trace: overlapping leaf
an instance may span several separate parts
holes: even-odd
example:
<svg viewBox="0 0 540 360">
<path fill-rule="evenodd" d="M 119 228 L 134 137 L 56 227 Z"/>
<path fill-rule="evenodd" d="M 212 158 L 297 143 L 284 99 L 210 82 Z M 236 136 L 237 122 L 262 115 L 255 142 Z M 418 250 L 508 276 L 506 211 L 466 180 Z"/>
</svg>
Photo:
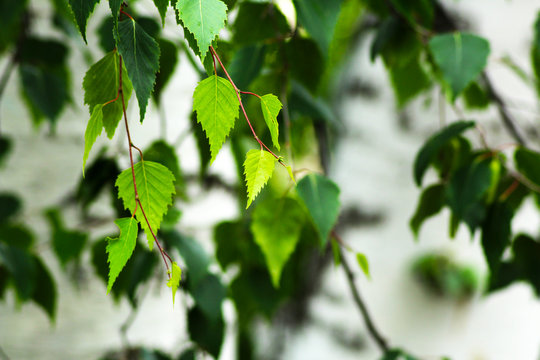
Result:
<svg viewBox="0 0 540 360">
<path fill-rule="evenodd" d="M 317 174 L 310 174 L 301 179 L 298 183 L 297 188 L 298 194 L 303 201 L 307 208 L 314 225 L 318 232 L 322 247 L 326 245 L 328 238 L 330 232 L 338 218 L 340 205 L 339 198 L 339 188 L 334 182 L 324 176 Z"/>
<path fill-rule="evenodd" d="M 83 159 L 83 177 L 86 162 L 91 149 L 97 138 L 102 132 L 103 128 L 103 112 L 102 110 L 103 106 L 99 104 L 95 106 L 85 132 L 85 145 Z"/>
<path fill-rule="evenodd" d="M 278 289 L 282 270 L 284 266 L 296 247 L 299 240 L 301 231 L 305 218 L 301 206 L 294 200 L 290 198 L 285 198 L 281 199 L 269 199 L 262 203 L 258 204 L 254 211 L 251 227 L 255 242 L 260 246 L 265 257 L 274 287 Z"/>
<path fill-rule="evenodd" d="M 110 292 L 116 279 L 130 258 L 135 247 L 138 230 L 137 221 L 133 216 L 129 218 L 121 218 L 114 221 L 120 230 L 120 234 L 118 238 L 107 238 L 108 244 L 106 250 L 108 254 L 109 272 L 109 276 L 107 288 L 107 292 Z"/>
<path fill-rule="evenodd" d="M 280 101 L 275 95 L 271 94 L 267 94 L 260 98 L 263 115 L 266 123 L 270 131 L 273 143 L 276 148 L 280 151 L 279 140 L 278 141 L 279 134 L 279 128 L 277 120 L 277 116 L 282 108 L 282 105 Z"/>
<path fill-rule="evenodd" d="M 168 208 L 172 203 L 172 196 L 175 192 L 174 183 L 175 179 L 171 171 L 161 164 L 149 161 L 142 161 L 135 164 L 134 169 L 137 188 L 139 198 L 142 208 L 138 207 L 135 215 L 146 234 L 151 250 L 153 246 L 154 239 L 149 227 L 150 226 L 155 235 L 159 229 L 162 219 Z M 116 183 L 119 197 L 123 200 L 125 208 L 129 209 L 131 212 L 135 211 L 136 204 L 132 172 L 131 168 L 123 171 L 118 177 Z M 144 214 L 148 221 L 147 225 Z"/>
<path fill-rule="evenodd" d="M 142 122 L 144 118 L 149 98 L 153 89 L 156 77 L 156 73 L 159 69 L 159 64 L 160 50 L 156 41 L 139 25 L 132 18 L 119 22 L 118 29 L 118 49 L 123 58 L 130 79 L 133 85 L 138 100 L 140 113 L 140 121 Z"/>
<path fill-rule="evenodd" d="M 165 23 L 166 12 L 169 5 L 169 0 L 154 0 L 154 3 L 158 10 L 162 21 L 162 25 L 166 24 Z"/>
<path fill-rule="evenodd" d="M 202 81 L 197 86 L 193 94 L 194 102 L 193 107 L 197 114 L 197 120 L 201 125 L 209 140 L 212 157 L 210 162 L 213 162 L 229 133 L 234 126 L 235 121 L 239 114 L 239 102 L 235 91 L 230 82 L 220 77 L 213 75 Z"/>
<path fill-rule="evenodd" d="M 72 10 L 80 32 L 85 42 L 87 42 L 86 37 L 86 27 L 87 21 L 90 15 L 93 11 L 95 7 L 99 0 L 69 0 L 69 4 Z"/>
<path fill-rule="evenodd" d="M 122 104 L 120 99 L 109 103 L 112 100 L 116 99 L 118 95 L 119 85 L 120 66 L 118 53 L 112 50 L 101 59 L 90 67 L 83 80 L 84 98 L 85 104 L 89 105 L 89 111 L 93 115 L 96 105 L 108 103 L 107 105 L 103 106 L 103 112 L 102 117 L 103 126 L 109 138 L 113 137 L 118 124 L 122 116 L 123 111 Z M 122 89 L 126 106 L 132 92 L 132 85 L 124 66 L 122 66 Z"/>
<path fill-rule="evenodd" d="M 227 19 L 227 7 L 221 0 L 179 0 L 176 5 L 179 12 L 180 18 L 185 26 L 194 36 L 197 41 L 202 60 L 204 59 L 211 43 L 215 39 L 219 32 L 224 26 Z"/>
<path fill-rule="evenodd" d="M 277 160 L 273 155 L 266 151 L 262 150 L 251 150 L 247 153 L 244 165 L 244 172 L 246 179 L 248 200 L 246 208 L 248 208 L 272 175 Z"/>
<path fill-rule="evenodd" d="M 488 56 L 490 52 L 489 42 L 482 38 L 472 34 L 456 32 L 452 34 L 435 35 L 429 42 L 429 47 L 435 61 L 442 73 L 443 78 L 449 87 L 451 99 L 455 100 L 458 95 L 480 74 L 486 65 Z"/>
<path fill-rule="evenodd" d="M 181 269 L 176 262 L 172 262 L 172 268 L 170 278 L 167 283 L 167 286 L 171 288 L 172 290 L 173 305 L 174 305 L 175 297 L 176 292 L 180 284 L 181 277 L 181 273 L 182 273 Z"/>
</svg>

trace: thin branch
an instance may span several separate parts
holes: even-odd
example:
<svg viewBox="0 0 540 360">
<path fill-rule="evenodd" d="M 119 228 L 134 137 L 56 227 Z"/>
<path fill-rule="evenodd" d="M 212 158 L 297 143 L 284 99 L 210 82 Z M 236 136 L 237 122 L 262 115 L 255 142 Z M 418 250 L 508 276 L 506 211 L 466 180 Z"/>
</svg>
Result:
<svg viewBox="0 0 540 360">
<path fill-rule="evenodd" d="M 342 267 L 343 268 L 355 303 L 361 314 L 369 333 L 383 354 L 389 351 L 390 348 L 385 338 L 380 333 L 376 327 L 361 296 L 358 288 L 355 282 L 355 276 L 340 246 L 340 255 Z M 336 238 L 339 243 L 343 243 L 341 239 L 335 232 L 332 232 L 332 236 Z"/>
</svg>

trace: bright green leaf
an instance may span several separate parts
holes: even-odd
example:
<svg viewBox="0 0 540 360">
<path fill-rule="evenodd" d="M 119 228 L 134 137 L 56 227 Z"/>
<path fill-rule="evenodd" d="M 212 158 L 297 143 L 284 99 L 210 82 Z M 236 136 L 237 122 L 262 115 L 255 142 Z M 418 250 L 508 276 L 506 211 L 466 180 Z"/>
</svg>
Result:
<svg viewBox="0 0 540 360">
<path fill-rule="evenodd" d="M 137 218 L 146 234 L 150 248 L 152 250 L 154 239 L 149 227 L 150 226 L 155 235 L 159 229 L 162 219 L 168 208 L 172 203 L 172 196 L 175 192 L 174 181 L 176 180 L 170 170 L 161 164 L 149 161 L 140 161 L 134 165 L 135 176 L 138 194 L 141 205 L 144 210 L 148 224 L 140 208 L 136 211 L 135 215 Z M 118 196 L 124 201 L 124 207 L 134 213 L 136 206 L 132 170 L 130 168 L 123 171 L 118 177 L 115 184 L 118 189 Z"/>
<path fill-rule="evenodd" d="M 86 27 L 87 21 L 90 15 L 93 11 L 95 7 L 99 0 L 69 0 L 69 4 L 72 10 L 80 32 L 86 44 L 87 41 L 86 38 Z"/>
<path fill-rule="evenodd" d="M 168 279 L 167 286 L 171 288 L 172 290 L 173 305 L 174 305 L 175 297 L 176 292 L 180 284 L 181 277 L 181 273 L 182 273 L 181 269 L 177 264 L 176 262 L 172 262 L 172 269 L 169 280 Z"/>
<path fill-rule="evenodd" d="M 263 115 L 266 123 L 270 131 L 273 143 L 276 148 L 280 151 L 280 147 L 278 138 L 279 134 L 279 129 L 277 120 L 277 116 L 282 108 L 282 105 L 279 99 L 275 95 L 271 94 L 267 94 L 260 98 Z"/>
<path fill-rule="evenodd" d="M 356 258 L 357 262 L 365 275 L 366 275 L 366 277 L 370 278 L 370 276 L 369 263 L 367 257 L 362 253 L 356 253 Z"/>
<path fill-rule="evenodd" d="M 275 167 L 276 159 L 273 155 L 266 151 L 262 150 L 254 150 L 249 151 L 246 156 L 246 159 L 244 163 L 244 173 L 246 178 L 248 202 L 246 208 L 248 208 L 252 202 L 257 196 L 261 190 L 266 184 L 272 175 Z"/>
<path fill-rule="evenodd" d="M 434 159 L 441 148 L 453 138 L 459 135 L 469 128 L 473 127 L 475 123 L 471 121 L 459 121 L 452 124 L 441 130 L 429 138 L 419 151 L 415 159 L 414 166 L 414 178 L 417 185 L 421 186 L 423 176 L 430 164 Z"/>
<path fill-rule="evenodd" d="M 91 149 L 97 138 L 102 132 L 103 128 L 103 112 L 102 110 L 103 106 L 99 104 L 95 106 L 85 132 L 85 143 L 83 159 L 83 177 L 86 162 Z"/>
<path fill-rule="evenodd" d="M 204 59 L 209 48 L 212 42 L 216 37 L 224 26 L 227 19 L 227 7 L 221 0 L 179 0 L 176 6 L 180 13 L 180 18 L 186 27 L 194 36 L 197 41 L 202 60 Z"/>
<path fill-rule="evenodd" d="M 230 83 L 226 79 L 213 75 L 202 81 L 198 84 L 194 92 L 193 97 L 194 101 L 193 106 L 197 114 L 197 120 L 201 125 L 209 140 L 212 157 L 210 162 L 213 162 L 217 155 L 230 131 L 234 126 L 235 121 L 239 114 L 239 103 L 236 92 Z"/>
<path fill-rule="evenodd" d="M 337 220 L 339 213 L 340 204 L 339 199 L 339 188 L 334 182 L 322 175 L 316 174 L 310 174 L 301 179 L 298 183 L 297 188 L 298 194 L 306 206 L 314 225 L 317 230 L 320 237 L 320 241 L 322 248 L 326 245 L 329 234 Z"/>
<path fill-rule="evenodd" d="M 448 84 L 452 101 L 473 81 L 474 81 L 483 70 L 486 65 L 488 56 L 490 52 L 490 46 L 488 41 L 475 35 L 466 33 L 456 32 L 452 34 L 435 35 L 429 42 L 429 47 L 435 62 L 442 72 L 443 79 Z"/>
<path fill-rule="evenodd" d="M 123 112 L 122 103 L 120 98 L 113 102 L 108 102 L 117 98 L 119 87 L 119 71 L 120 66 L 118 52 L 112 50 L 101 59 L 90 67 L 83 80 L 84 96 L 84 102 L 89 105 L 89 111 L 93 115 L 97 105 L 109 103 L 102 108 L 102 119 L 103 125 L 109 138 L 113 137 L 118 124 L 122 117 Z M 126 107 L 132 92 L 132 85 L 127 74 L 125 66 L 122 66 L 122 89 Z"/>
<path fill-rule="evenodd" d="M 156 41 L 139 25 L 132 18 L 119 22 L 118 33 L 118 48 L 123 59 L 138 100 L 140 113 L 140 121 L 142 122 L 144 118 L 149 98 L 153 89 L 156 77 L 156 73 L 159 69 L 159 64 L 160 50 Z"/>
<path fill-rule="evenodd" d="M 115 223 L 120 229 L 120 234 L 118 238 L 107 238 L 108 243 L 106 250 L 108 254 L 109 272 L 109 276 L 107 288 L 107 294 L 111 291 L 113 285 L 116 279 L 130 258 L 136 245 L 136 241 L 138 232 L 137 220 L 133 217 L 128 218 L 121 218 L 116 220 Z"/>
<path fill-rule="evenodd" d="M 291 166 L 287 165 L 286 168 L 287 171 L 291 179 L 295 184 L 296 186 L 296 182 Z"/>
<path fill-rule="evenodd" d="M 265 256 L 274 287 L 278 288 L 283 267 L 293 252 L 298 242 L 303 224 L 304 220 L 304 215 L 301 207 L 295 200 L 288 198 L 276 199 L 269 199 L 258 204 L 253 213 L 253 219 L 251 225 L 251 230 L 254 236 L 254 240 L 261 248 Z"/>
</svg>

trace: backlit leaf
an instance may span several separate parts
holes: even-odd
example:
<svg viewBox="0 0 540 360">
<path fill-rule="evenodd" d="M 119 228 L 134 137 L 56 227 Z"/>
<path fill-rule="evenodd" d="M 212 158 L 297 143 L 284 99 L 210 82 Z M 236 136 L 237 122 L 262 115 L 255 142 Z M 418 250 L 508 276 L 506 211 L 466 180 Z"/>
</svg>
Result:
<svg viewBox="0 0 540 360">
<path fill-rule="evenodd" d="M 72 10 L 80 32 L 85 42 L 87 42 L 86 37 L 86 27 L 87 21 L 90 15 L 93 11 L 95 7 L 99 0 L 69 0 L 69 4 Z"/>
<path fill-rule="evenodd" d="M 109 293 L 116 279 L 130 258 L 136 245 L 136 241 L 138 232 L 137 220 L 133 217 L 128 218 L 121 218 L 116 220 L 115 223 L 120 229 L 120 234 L 118 238 L 107 238 L 108 244 L 106 250 L 108 254 L 109 272 L 109 276 L 107 288 L 107 292 Z"/>
<path fill-rule="evenodd" d="M 211 43 L 216 37 L 224 26 L 227 19 L 227 7 L 221 0 L 179 0 L 176 5 L 180 14 L 180 18 L 186 27 L 194 36 L 197 41 L 198 47 L 201 55 L 201 59 L 204 59 Z"/>
<path fill-rule="evenodd" d="M 239 115 L 239 102 L 235 91 L 231 84 L 226 79 L 213 75 L 202 81 L 196 87 L 193 97 L 194 101 L 193 106 L 197 114 L 197 120 L 201 125 L 209 141 L 212 157 L 210 162 L 213 162 L 224 142 Z"/>
<path fill-rule="evenodd" d="M 356 259 L 358 264 L 362 270 L 366 277 L 370 278 L 370 276 L 369 263 L 367 257 L 362 253 L 356 253 Z"/>
<path fill-rule="evenodd" d="M 159 64 L 160 50 L 156 41 L 139 25 L 133 19 L 127 19 L 120 22 L 118 28 L 118 48 L 123 59 L 138 100 L 140 113 L 140 121 L 142 122 L 144 118 L 149 98 L 153 89 L 156 77 L 156 73 L 159 69 Z"/>
<path fill-rule="evenodd" d="M 254 240 L 260 246 L 265 257 L 269 272 L 271 276 L 274 287 L 278 288 L 283 267 L 293 252 L 298 242 L 303 224 L 304 220 L 304 215 L 301 206 L 294 200 L 290 198 L 284 198 L 280 199 L 268 199 L 258 204 L 253 213 L 253 219 L 251 225 L 251 230 L 254 236 Z"/>
<path fill-rule="evenodd" d="M 444 81 L 448 85 L 451 98 L 453 102 L 459 94 L 473 81 L 474 81 L 483 70 L 486 65 L 488 56 L 490 52 L 490 46 L 488 41 L 475 35 L 466 33 L 455 32 L 450 34 L 435 35 L 429 42 L 429 47 L 435 62 L 441 71 Z"/>
<path fill-rule="evenodd" d="M 181 269 L 177 264 L 176 262 L 172 262 L 172 268 L 170 278 L 167 283 L 167 286 L 171 288 L 172 290 L 173 305 L 174 305 L 175 297 L 176 292 L 180 284 L 181 277 L 181 273 L 182 273 Z"/>
<path fill-rule="evenodd" d="M 277 117 L 282 107 L 280 100 L 276 96 L 271 94 L 267 94 L 260 98 L 263 115 L 266 123 L 270 131 L 273 143 L 276 148 L 280 150 L 279 142 L 278 138 L 279 134 L 279 130 L 278 126 Z"/>
<path fill-rule="evenodd" d="M 246 156 L 246 159 L 244 163 L 244 173 L 246 178 L 248 202 L 246 208 L 248 208 L 272 175 L 277 160 L 273 155 L 266 151 L 262 150 L 254 150 L 249 151 Z"/>
<path fill-rule="evenodd" d="M 297 188 L 298 194 L 306 206 L 314 225 L 317 230 L 320 237 L 320 241 L 322 248 L 326 245 L 329 234 L 337 220 L 339 213 L 340 204 L 339 199 L 339 188 L 334 182 L 322 175 L 316 174 L 310 174 L 301 179 L 298 183 Z"/>
<path fill-rule="evenodd" d="M 103 112 L 102 110 L 103 106 L 99 104 L 95 106 L 87 126 L 85 133 L 85 143 L 83 159 L 83 177 L 86 162 L 91 149 L 97 138 L 102 132 L 103 128 Z"/>
<path fill-rule="evenodd" d="M 174 181 L 176 180 L 170 170 L 161 164 L 149 161 L 140 161 L 134 165 L 135 178 L 140 202 L 148 220 L 148 224 L 147 223 L 140 207 L 136 211 L 135 215 L 146 234 L 150 248 L 152 250 L 154 239 L 148 225 L 149 224 L 155 235 L 159 229 L 162 219 L 168 208 L 172 203 L 172 196 L 175 192 Z M 136 206 L 134 187 L 131 167 L 119 174 L 116 183 L 119 196 L 124 202 L 124 207 L 134 213 Z"/>
</svg>

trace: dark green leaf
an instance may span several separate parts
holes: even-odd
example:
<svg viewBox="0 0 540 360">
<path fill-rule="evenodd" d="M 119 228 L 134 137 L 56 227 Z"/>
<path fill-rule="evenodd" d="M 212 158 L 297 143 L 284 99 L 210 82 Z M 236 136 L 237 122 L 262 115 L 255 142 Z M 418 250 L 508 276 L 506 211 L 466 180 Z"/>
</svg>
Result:
<svg viewBox="0 0 540 360">
<path fill-rule="evenodd" d="M 488 56 L 490 52 L 489 42 L 482 38 L 472 34 L 456 32 L 452 34 L 437 35 L 431 38 L 429 45 L 430 50 L 433 55 L 435 62 L 441 71 L 445 83 L 448 85 L 449 95 L 452 101 L 481 73 L 486 65 Z"/>
<path fill-rule="evenodd" d="M 537 186 L 540 186 L 540 153 L 528 149 L 523 147 L 520 147 L 515 151 L 514 156 L 515 162 L 518 170 Z"/>
<path fill-rule="evenodd" d="M 236 51 L 228 67 L 228 71 L 231 77 L 239 89 L 247 89 L 251 83 L 260 73 L 263 63 L 266 47 L 263 45 L 249 45 L 244 47 L 243 47 Z"/>
<path fill-rule="evenodd" d="M 169 81 L 173 73 L 178 62 L 178 49 L 175 44 L 170 41 L 159 38 L 158 41 L 161 53 L 160 60 L 160 67 L 158 72 L 156 76 L 156 80 L 154 88 L 154 92 L 152 94 L 154 100 L 159 106 L 161 99 L 161 95 L 162 91 Z"/>
<path fill-rule="evenodd" d="M 38 305 L 42 307 L 49 316 L 50 320 L 54 320 L 56 312 L 56 303 L 57 293 L 56 286 L 49 272 L 41 260 L 35 256 L 34 259 L 36 266 L 36 278 L 35 280 L 36 284 L 32 298 Z"/>
<path fill-rule="evenodd" d="M 16 42 L 22 29 L 21 24 L 23 21 L 28 4 L 28 0 L 4 0 L 0 2 L 0 24 L 2 24 L 2 31 L 0 31 L 0 55 L 11 46 L 15 45 Z"/>
<path fill-rule="evenodd" d="M 160 51 L 158 43 L 139 25 L 133 19 L 127 19 L 119 23 L 118 36 L 118 48 L 123 59 L 138 100 L 140 113 L 140 121 L 142 122 L 144 118 L 149 98 L 153 89 L 156 77 L 156 73 L 159 69 L 159 63 Z"/>
<path fill-rule="evenodd" d="M 190 348 L 185 350 L 178 356 L 177 360 L 196 360 L 196 349 L 192 348 Z"/>
<path fill-rule="evenodd" d="M 80 256 L 87 240 L 88 235 L 82 232 L 66 230 L 64 227 L 59 211 L 56 209 L 49 209 L 44 213 L 52 230 L 52 242 L 54 251 L 62 266 L 64 266 L 71 260 L 77 260 Z"/>
<path fill-rule="evenodd" d="M 2 165 L 10 151 L 11 151 L 12 146 L 12 142 L 10 138 L 5 136 L 6 135 L 0 135 L 0 166 Z"/>
<path fill-rule="evenodd" d="M 216 320 L 207 317 L 205 314 L 199 307 L 196 306 L 188 311 L 188 330 L 191 340 L 195 342 L 201 348 L 217 359 L 220 353 L 223 341 L 225 327 L 222 315 Z"/>
<path fill-rule="evenodd" d="M 214 229 L 214 240 L 216 248 L 216 258 L 223 270 L 226 270 L 230 264 L 237 263 L 244 263 L 255 264 L 262 267 L 265 267 L 265 261 L 260 249 L 254 242 L 249 227 L 246 223 L 239 221 L 225 221 L 217 225 Z"/>
<path fill-rule="evenodd" d="M 420 198 L 414 215 L 411 219 L 409 224 L 414 235 L 417 238 L 421 227 L 424 221 L 440 212 L 445 203 L 445 186 L 441 184 L 436 184 L 425 189 L 422 193 Z"/>
<path fill-rule="evenodd" d="M 492 276 L 497 276 L 501 261 L 502 256 L 505 250 L 510 243 L 512 234 L 511 231 L 511 221 L 513 217 L 513 212 L 506 203 L 496 202 L 489 209 L 485 220 L 482 226 L 482 232 L 481 241 L 483 250 Z"/>
<path fill-rule="evenodd" d="M 476 124 L 471 121 L 459 121 L 452 124 L 441 130 L 429 138 L 419 151 L 415 159 L 414 168 L 414 178 L 417 185 L 421 186 L 423 177 L 427 169 L 432 162 L 439 151 L 448 141 L 464 132 L 466 130 L 474 126 Z"/>
<path fill-rule="evenodd" d="M 534 72 L 536 83 L 537 95 L 540 96 L 540 12 L 538 12 L 536 20 L 534 26 L 534 38 L 533 43 L 531 47 L 531 59 L 532 67 Z"/>
<path fill-rule="evenodd" d="M 290 29 L 285 18 L 278 8 L 271 3 L 242 2 L 239 7 L 238 13 L 235 21 L 233 25 L 233 43 L 243 45 L 262 43 L 266 40 L 280 37 L 288 33 Z"/>
<path fill-rule="evenodd" d="M 7 244 L 0 242 L 0 261 L 7 269 L 13 278 L 14 283 L 17 293 L 18 299 L 24 301 L 29 300 L 32 296 L 36 287 L 36 264 L 33 256 L 23 249 L 16 246 L 11 246 Z"/>
<path fill-rule="evenodd" d="M 99 0 L 69 0 L 69 3 L 74 15 L 80 32 L 85 42 L 87 42 L 86 37 L 86 27 L 87 21 L 94 9 Z"/>
<path fill-rule="evenodd" d="M 491 159 L 476 159 L 469 164 L 459 169 L 453 175 L 446 189 L 446 196 L 448 204 L 457 219 L 465 221 L 472 232 L 481 224 L 485 217 L 486 213 L 486 205 L 482 200 L 486 195 L 492 184 L 492 180 L 493 172 L 491 166 Z"/>
<path fill-rule="evenodd" d="M 292 77 L 298 81 L 308 89 L 312 94 L 316 93 L 322 75 L 324 71 L 324 60 L 321 51 L 313 40 L 308 38 L 302 38 L 297 36 L 292 38 L 289 42 L 285 43 L 285 49 L 288 63 Z"/>
<path fill-rule="evenodd" d="M 119 26 L 118 25 L 118 19 L 120 14 L 120 10 L 123 2 L 123 0 L 109 0 L 109 6 L 111 10 L 112 17 L 115 27 Z"/>
<path fill-rule="evenodd" d="M 520 279 L 528 281 L 534 288 L 537 296 L 540 296 L 540 273 L 538 270 L 538 265 L 540 261 L 540 243 L 525 235 L 519 235 L 514 241 L 512 247 L 514 258 L 514 263 L 519 275 Z M 502 267 L 500 271 L 502 273 Z"/>
<path fill-rule="evenodd" d="M 433 22 L 434 12 L 434 3 L 430 0 L 391 0 L 395 10 L 405 17 L 409 23 L 413 26 L 419 25 L 425 28 L 431 28 Z"/>
<path fill-rule="evenodd" d="M 472 110 L 479 109 L 485 109 L 489 106 L 490 102 L 490 98 L 487 90 L 481 87 L 478 82 L 474 81 L 464 90 L 463 97 L 464 101 L 467 108 Z"/>
<path fill-rule="evenodd" d="M 164 26 L 165 24 L 165 20 L 167 9 L 169 5 L 170 0 L 154 0 L 154 3 L 158 10 L 162 21 L 162 25 Z"/>
<path fill-rule="evenodd" d="M 106 53 L 113 51 L 116 46 L 115 38 L 113 34 L 114 24 L 112 17 L 105 17 L 101 23 L 97 30 L 97 35 L 99 39 L 99 44 L 103 51 Z"/>
<path fill-rule="evenodd" d="M 193 297 L 196 303 L 196 305 L 205 315 L 210 321 L 218 321 L 221 319 L 222 315 L 221 307 L 226 295 L 226 290 L 221 281 L 215 274 L 207 273 L 205 277 L 195 285 L 188 281 L 189 290 Z"/>
<path fill-rule="evenodd" d="M 342 0 L 326 1 L 328 0 L 293 0 L 297 13 L 299 23 L 305 28 L 310 35 L 317 43 L 320 48 L 323 55 L 327 56 L 334 33 L 340 11 Z"/>
<path fill-rule="evenodd" d="M 21 202 L 18 197 L 12 194 L 6 193 L 0 193 L 0 224 L 4 223 L 19 212 L 21 208 Z"/>
<path fill-rule="evenodd" d="M 190 118 L 191 124 L 191 128 L 193 132 L 195 139 L 199 157 L 200 165 L 199 173 L 201 178 L 205 175 L 211 160 L 210 144 L 201 126 L 198 124 L 196 111 L 194 111 Z"/>
<path fill-rule="evenodd" d="M 80 181 L 75 194 L 77 200 L 83 211 L 87 211 L 88 207 L 95 202 L 103 189 L 107 187 L 113 187 L 115 180 L 120 172 L 116 160 L 99 155 L 93 163 L 91 163 L 85 172 L 85 178 L 81 177 Z"/>
<path fill-rule="evenodd" d="M 34 242 L 34 237 L 32 233 L 26 226 L 17 224 L 12 224 L 9 223 L 0 225 L 0 241 L 5 243 L 11 246 L 17 247 L 28 251 Z"/>
<path fill-rule="evenodd" d="M 319 234 L 320 242 L 322 249 L 326 244 L 330 233 L 338 218 L 340 206 L 339 197 L 339 187 L 331 180 L 319 174 L 310 174 L 301 179 L 297 185 L 297 190 L 298 194 L 306 206 L 310 216 Z"/>
</svg>

